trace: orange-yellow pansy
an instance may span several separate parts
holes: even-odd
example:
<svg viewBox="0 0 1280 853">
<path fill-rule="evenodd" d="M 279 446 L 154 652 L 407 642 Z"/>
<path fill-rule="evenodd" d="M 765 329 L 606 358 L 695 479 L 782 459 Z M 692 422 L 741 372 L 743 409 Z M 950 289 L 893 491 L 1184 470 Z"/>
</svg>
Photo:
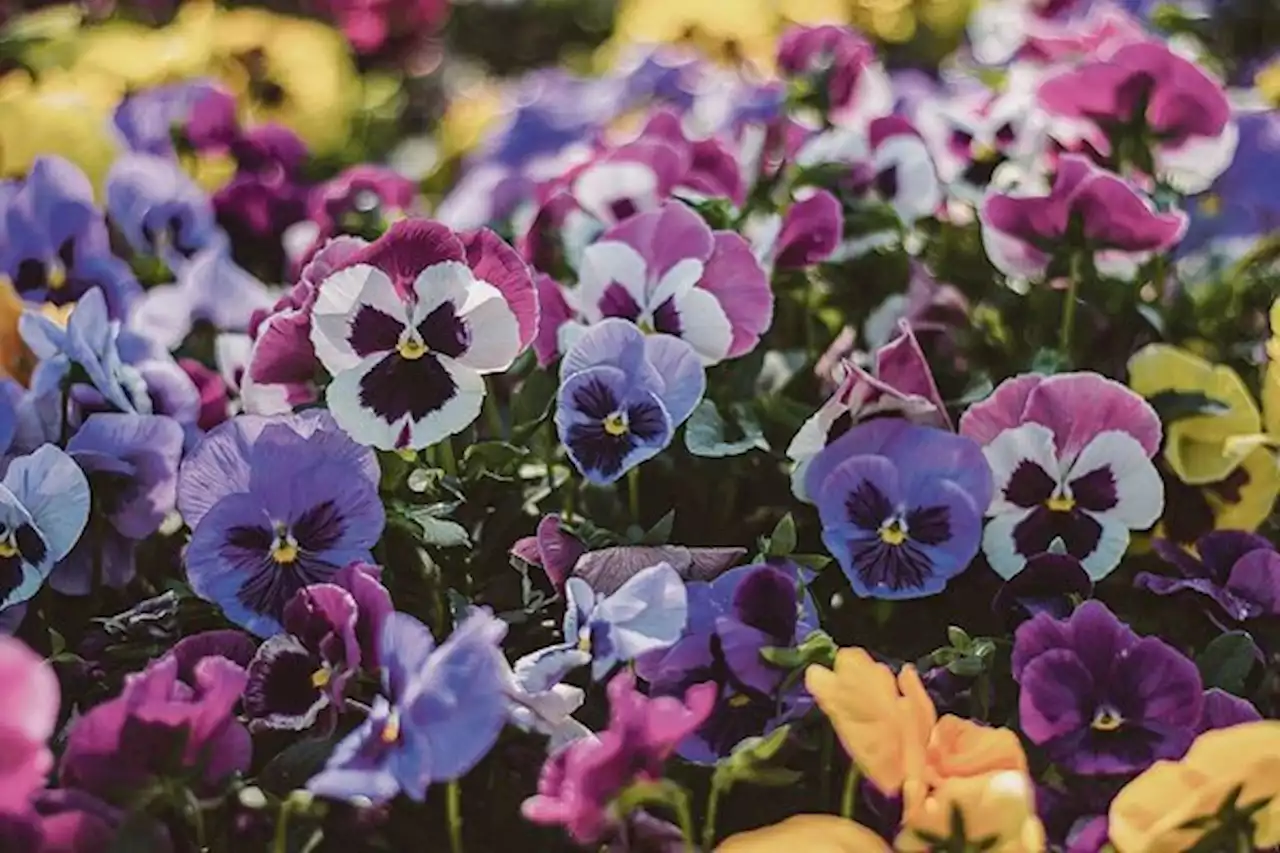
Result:
<svg viewBox="0 0 1280 853">
<path fill-rule="evenodd" d="M 1158 761 L 1118 792 L 1109 811 L 1109 839 L 1119 853 L 1177 853 L 1191 848 L 1206 830 L 1184 828 L 1189 821 L 1215 814 L 1234 790 L 1240 789 L 1237 801 L 1242 806 L 1264 800 L 1270 801 L 1254 818 L 1254 848 L 1264 849 L 1280 844 L 1280 721 L 1266 720 L 1210 731 L 1199 736 L 1182 761 Z"/>
<path fill-rule="evenodd" d="M 947 838 L 951 835 L 954 811 L 963 817 L 966 839 L 974 844 L 991 842 L 991 846 L 982 848 L 993 853 L 1039 853 L 1047 848 L 1044 829 L 1035 812 L 1034 786 L 1025 771 L 1008 770 L 971 777 L 949 779 L 923 797 L 910 797 L 912 785 L 908 786 L 904 803 L 903 827 L 893 846 L 900 853 L 914 853 L 932 850 L 932 846 L 923 835 Z"/>
<path fill-rule="evenodd" d="M 19 333 L 19 321 L 25 306 L 8 280 L 0 276 L 0 376 L 12 378 L 25 385 L 29 378 L 34 359 L 26 348 Z"/>
<path fill-rule="evenodd" d="M 777 824 L 733 835 L 716 848 L 716 853 L 778 853 L 784 851 L 811 853 L 892 853 L 892 848 L 874 832 L 852 821 L 833 815 L 796 815 Z"/>
</svg>

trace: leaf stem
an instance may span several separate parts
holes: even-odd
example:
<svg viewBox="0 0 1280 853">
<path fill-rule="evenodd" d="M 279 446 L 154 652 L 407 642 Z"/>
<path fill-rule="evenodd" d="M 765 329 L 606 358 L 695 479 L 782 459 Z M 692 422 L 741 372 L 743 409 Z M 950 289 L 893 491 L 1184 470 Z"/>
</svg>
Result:
<svg viewBox="0 0 1280 853">
<path fill-rule="evenodd" d="M 1072 256 L 1068 278 L 1069 282 L 1064 299 L 1063 310 L 1059 335 L 1059 348 L 1070 363 L 1071 344 L 1074 329 L 1079 287 L 1082 279 L 1085 275 L 1085 256 L 1083 252 L 1078 252 Z"/>
<path fill-rule="evenodd" d="M 723 792 L 721 783 L 714 776 L 709 790 L 701 840 L 702 850 L 707 851 L 712 850 L 716 837 L 716 827 L 718 815 L 719 800 Z"/>
<path fill-rule="evenodd" d="M 448 822 L 449 828 L 451 853 L 464 853 L 462 830 L 461 789 L 460 782 L 456 779 L 449 782 L 446 789 Z"/>
<path fill-rule="evenodd" d="M 632 521 L 638 526 L 642 526 L 640 512 L 640 471 L 638 466 L 633 468 L 627 473 L 629 507 Z"/>
<path fill-rule="evenodd" d="M 841 797 L 840 816 L 852 820 L 854 813 L 857 789 L 861 774 L 856 761 L 851 761 L 845 779 Z"/>
<path fill-rule="evenodd" d="M 452 436 L 448 436 L 438 443 L 437 447 L 439 447 L 442 466 L 446 473 L 451 476 L 456 477 L 458 474 L 457 462 L 452 445 Z"/>
</svg>

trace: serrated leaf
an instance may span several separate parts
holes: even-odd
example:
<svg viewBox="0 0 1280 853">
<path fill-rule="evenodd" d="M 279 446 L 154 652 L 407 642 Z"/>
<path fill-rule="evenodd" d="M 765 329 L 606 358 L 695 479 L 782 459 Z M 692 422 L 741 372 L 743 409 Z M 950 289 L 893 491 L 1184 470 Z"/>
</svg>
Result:
<svg viewBox="0 0 1280 853">
<path fill-rule="evenodd" d="M 1258 659 L 1258 649 L 1251 636 L 1245 631 L 1232 631 L 1219 636 L 1209 643 L 1195 660 L 1206 689 L 1216 687 L 1235 695 L 1241 695 L 1246 681 Z"/>
<path fill-rule="evenodd" d="M 1157 412 L 1162 422 L 1167 425 L 1186 418 L 1204 416 L 1219 416 L 1229 412 L 1230 408 L 1227 404 L 1198 391 L 1191 392 L 1165 391 L 1152 396 L 1148 401 Z"/>
<path fill-rule="evenodd" d="M 304 787 L 307 781 L 323 768 L 336 742 L 329 738 L 306 738 L 294 743 L 276 755 L 263 769 L 257 780 L 258 785 L 267 791 L 282 797 L 294 790 Z"/>
<path fill-rule="evenodd" d="M 794 519 L 792 514 L 788 511 L 778 522 L 769 537 L 769 545 L 767 551 L 767 556 L 778 557 L 785 557 L 790 555 L 794 552 L 797 542 L 797 533 Z"/>
<path fill-rule="evenodd" d="M 687 422 L 685 432 L 685 445 L 692 455 L 708 458 L 723 458 L 741 455 L 755 449 L 768 450 L 769 446 L 758 420 L 748 407 L 735 403 L 730 410 L 730 420 L 726 421 L 712 400 L 704 399 L 695 409 Z"/>
</svg>

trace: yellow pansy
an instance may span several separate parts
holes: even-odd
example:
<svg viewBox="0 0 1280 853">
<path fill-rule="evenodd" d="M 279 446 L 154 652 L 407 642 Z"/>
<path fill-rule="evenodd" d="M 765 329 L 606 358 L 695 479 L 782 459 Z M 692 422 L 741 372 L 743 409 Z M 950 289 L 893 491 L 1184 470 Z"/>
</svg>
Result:
<svg viewBox="0 0 1280 853">
<path fill-rule="evenodd" d="M 87 30 L 77 42 L 78 54 L 71 69 L 78 73 L 118 78 L 124 88 L 132 90 L 197 77 L 207 68 L 210 56 L 210 43 L 207 35 L 188 28 L 176 27 L 155 28 L 123 21 L 114 21 Z"/>
<path fill-rule="evenodd" d="M 443 160 L 459 156 L 476 146 L 503 115 L 502 94 L 497 87 L 485 81 L 475 81 L 461 89 L 450 98 L 449 106 L 441 120 L 439 130 L 440 154 Z"/>
<path fill-rule="evenodd" d="M 892 853 L 892 849 L 880 836 L 863 826 L 845 818 L 826 814 L 793 816 L 777 824 L 734 835 L 715 848 L 716 853 L 777 853 L 782 850 L 809 853 Z"/>
<path fill-rule="evenodd" d="M 1165 393 L 1202 394 L 1225 407 L 1225 411 L 1217 414 L 1186 417 L 1165 425 L 1166 435 L 1164 457 L 1170 468 L 1183 482 L 1194 486 L 1223 481 L 1255 449 L 1265 443 L 1260 412 L 1241 377 L 1229 367 L 1212 363 L 1183 349 L 1163 344 L 1151 344 L 1136 352 L 1129 361 L 1130 386 L 1149 401 Z"/>
<path fill-rule="evenodd" d="M 25 345 L 19 333 L 19 322 L 24 308 L 24 304 L 8 280 L 0 275 L 0 377 L 12 378 L 25 385 L 29 379 L 35 360 Z"/>
<path fill-rule="evenodd" d="M 1276 60 L 1260 69 L 1255 76 L 1254 82 L 1257 90 L 1266 102 L 1280 109 L 1280 60 Z"/>
<path fill-rule="evenodd" d="M 772 67 L 777 35 L 781 24 L 772 0 L 624 0 L 616 15 L 614 44 L 643 43 L 688 43 L 713 58 L 733 62 L 746 60 L 760 68 Z"/>
<path fill-rule="evenodd" d="M 957 810 L 963 818 L 966 840 L 972 843 L 991 843 L 982 849 L 996 853 L 1039 853 L 1046 849 L 1045 831 L 1035 812 L 1035 790 L 1030 778 L 1025 771 L 1008 770 L 972 777 L 951 779 L 919 798 L 912 797 L 910 785 L 904 792 L 903 827 L 895 842 L 894 849 L 900 853 L 912 853 L 932 850 L 933 846 L 924 835 L 946 838 L 952 835 L 953 815 Z"/>
<path fill-rule="evenodd" d="M 99 75 L 53 70 L 41 74 L 38 83 L 25 73 L 15 72 L 0 76 L 0 178 L 20 177 L 26 173 L 37 155 L 59 155 L 77 164 L 100 190 L 107 170 L 117 157 L 119 149 L 111 128 L 112 112 L 122 93 L 117 80 Z"/>
<path fill-rule="evenodd" d="M 1270 315 L 1270 325 L 1272 336 L 1266 346 L 1268 364 L 1264 375 L 1262 397 L 1265 427 L 1266 431 L 1273 441 L 1280 442 L 1280 298 L 1272 304 Z"/>
<path fill-rule="evenodd" d="M 1215 814 L 1234 790 L 1241 789 L 1237 801 L 1242 806 L 1267 799 L 1271 800 L 1254 818 L 1253 848 L 1269 848 L 1280 843 L 1280 721 L 1266 720 L 1210 731 L 1199 736 L 1181 761 L 1159 761 L 1125 786 L 1112 802 L 1109 814 L 1109 839 L 1119 853 L 1177 853 L 1191 848 L 1207 829 L 1186 829 L 1187 822 Z"/>
</svg>

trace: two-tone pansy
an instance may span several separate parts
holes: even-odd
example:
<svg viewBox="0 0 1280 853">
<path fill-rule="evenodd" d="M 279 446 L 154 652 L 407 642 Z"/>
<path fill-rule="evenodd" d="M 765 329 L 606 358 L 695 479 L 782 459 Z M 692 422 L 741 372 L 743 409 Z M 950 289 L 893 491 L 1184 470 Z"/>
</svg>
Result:
<svg viewBox="0 0 1280 853">
<path fill-rule="evenodd" d="M 485 230 L 459 235 L 440 223 L 424 220 L 402 220 L 393 224 L 382 237 L 348 257 L 342 266 L 317 284 L 310 336 L 318 360 L 333 377 L 325 396 L 337 423 L 360 443 L 382 449 L 425 448 L 465 428 L 479 415 L 485 391 L 484 374 L 504 371 L 532 339 L 537 322 L 537 296 L 527 267 L 499 237 Z"/>
<path fill-rule="evenodd" d="M 1160 448 L 1161 427 L 1158 415 L 1142 398 L 1120 384 L 1093 373 L 1081 372 L 1044 377 L 1032 373 L 1004 381 L 987 399 L 972 407 L 961 419 L 960 432 L 981 444 L 995 480 L 995 495 L 985 513 L 989 516 L 982 547 L 992 568 L 1007 580 L 1023 569 L 1030 558 L 1049 551 L 1057 539 L 1096 581 L 1113 571 L 1128 547 L 1131 530 L 1144 530 L 1156 523 L 1164 504 L 1164 488 L 1151 458 Z"/>
</svg>

